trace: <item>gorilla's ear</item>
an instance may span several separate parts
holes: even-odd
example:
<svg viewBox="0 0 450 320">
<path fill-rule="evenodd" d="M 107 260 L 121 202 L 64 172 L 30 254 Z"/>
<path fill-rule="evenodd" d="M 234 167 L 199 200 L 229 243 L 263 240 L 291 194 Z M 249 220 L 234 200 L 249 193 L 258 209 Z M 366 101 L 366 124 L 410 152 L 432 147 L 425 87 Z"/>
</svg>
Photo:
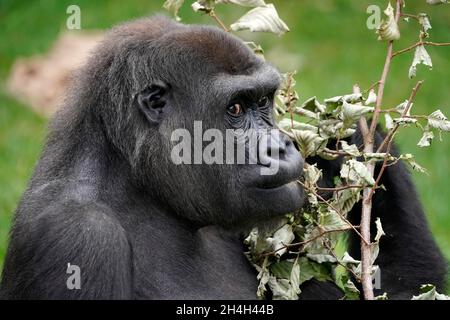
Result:
<svg viewBox="0 0 450 320">
<path fill-rule="evenodd" d="M 140 110 L 144 115 L 148 121 L 154 124 L 158 124 L 162 120 L 166 107 L 167 102 L 167 98 L 165 95 L 168 89 L 168 86 L 161 84 L 152 84 L 137 94 L 136 98 L 136 102 Z"/>
</svg>

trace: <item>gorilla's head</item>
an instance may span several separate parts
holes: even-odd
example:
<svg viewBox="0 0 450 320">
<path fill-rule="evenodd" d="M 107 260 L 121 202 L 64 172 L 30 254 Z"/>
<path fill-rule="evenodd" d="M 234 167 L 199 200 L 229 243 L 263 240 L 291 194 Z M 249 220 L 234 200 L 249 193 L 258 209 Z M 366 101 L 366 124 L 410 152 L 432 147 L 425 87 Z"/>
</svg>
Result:
<svg viewBox="0 0 450 320">
<path fill-rule="evenodd" d="M 113 29 L 85 69 L 88 78 L 93 78 L 83 83 L 99 84 L 98 88 L 87 88 L 91 93 L 95 92 L 96 109 L 109 141 L 130 165 L 131 171 L 137 182 L 147 190 L 149 197 L 191 220 L 202 224 L 217 223 L 224 225 L 234 225 L 251 221 L 255 222 L 290 212 L 301 207 L 303 200 L 302 190 L 296 181 L 301 174 L 303 161 L 292 143 L 285 135 L 266 132 L 274 127 L 273 111 L 274 95 L 280 84 L 280 75 L 275 69 L 256 56 L 243 42 L 231 35 L 213 27 L 193 26 L 182 25 L 161 17 L 134 21 Z M 230 150 L 226 146 L 226 129 L 235 129 L 237 136 L 242 138 L 248 132 L 256 133 L 258 156 L 255 163 L 250 163 L 249 138 L 240 141 L 246 141 L 246 163 L 235 164 L 226 153 Z M 193 144 L 203 138 L 204 142 L 199 145 L 207 153 L 207 145 L 214 141 L 224 146 L 209 154 L 215 155 L 223 151 L 223 164 L 218 163 L 208 164 Z M 178 155 L 190 160 L 192 164 L 180 163 L 173 159 L 174 150 L 182 142 L 191 144 Z M 262 174 L 262 168 L 275 167 L 274 174 Z M 216 129 L 223 135 L 208 134 L 207 129 Z M 179 136 L 177 133 L 190 133 L 190 141 Z M 194 122 L 201 125 L 200 133 L 194 127 Z M 238 156 L 232 154 L 231 159 L 237 161 Z M 269 142 L 263 145 L 262 140 Z"/>
</svg>

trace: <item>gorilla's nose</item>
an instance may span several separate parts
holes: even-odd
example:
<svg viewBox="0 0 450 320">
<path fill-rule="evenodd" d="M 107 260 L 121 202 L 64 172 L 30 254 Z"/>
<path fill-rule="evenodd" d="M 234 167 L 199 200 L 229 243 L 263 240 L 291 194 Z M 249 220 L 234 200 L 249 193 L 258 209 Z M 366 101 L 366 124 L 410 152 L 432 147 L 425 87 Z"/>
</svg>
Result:
<svg viewBox="0 0 450 320">
<path fill-rule="evenodd" d="M 277 130 L 273 130 L 259 141 L 259 154 L 258 161 L 260 165 L 267 166 L 273 161 L 282 162 L 291 162 L 291 160 L 296 160 L 293 162 L 298 162 L 297 159 L 300 156 L 293 143 L 291 139 Z M 303 162 L 301 162 L 301 167 L 303 167 Z"/>
</svg>

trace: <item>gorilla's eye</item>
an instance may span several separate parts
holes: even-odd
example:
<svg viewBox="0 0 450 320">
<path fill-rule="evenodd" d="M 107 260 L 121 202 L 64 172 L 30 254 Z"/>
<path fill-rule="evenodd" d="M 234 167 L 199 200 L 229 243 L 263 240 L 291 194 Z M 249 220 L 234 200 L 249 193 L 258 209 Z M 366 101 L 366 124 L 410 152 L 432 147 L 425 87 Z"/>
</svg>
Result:
<svg viewBox="0 0 450 320">
<path fill-rule="evenodd" d="M 227 108 L 227 112 L 231 115 L 235 117 L 240 116 L 242 114 L 243 110 L 242 105 L 239 103 L 233 103 L 235 104 L 231 105 Z"/>
<path fill-rule="evenodd" d="M 258 102 L 258 106 L 260 107 L 262 107 L 266 106 L 269 100 L 270 99 L 266 96 L 262 97 Z"/>
</svg>

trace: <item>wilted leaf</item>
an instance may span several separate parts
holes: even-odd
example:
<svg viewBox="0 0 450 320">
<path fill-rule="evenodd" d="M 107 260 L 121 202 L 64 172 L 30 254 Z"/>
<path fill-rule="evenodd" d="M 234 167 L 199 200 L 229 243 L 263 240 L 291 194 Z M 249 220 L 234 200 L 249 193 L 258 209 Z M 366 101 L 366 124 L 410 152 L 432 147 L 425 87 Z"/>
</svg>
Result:
<svg viewBox="0 0 450 320">
<path fill-rule="evenodd" d="M 337 96 L 323 100 L 327 104 L 333 105 L 337 105 L 341 104 L 345 101 L 349 103 L 353 103 L 362 102 L 363 100 L 362 94 L 360 93 L 351 93 L 353 94 L 349 94 L 341 96 Z"/>
<path fill-rule="evenodd" d="M 285 225 L 276 231 L 272 237 L 267 238 L 267 242 L 271 245 L 273 251 L 276 251 L 276 255 L 279 256 L 283 255 L 286 251 L 287 249 L 284 247 L 289 244 L 294 240 L 295 236 L 293 232 L 292 227 L 291 225 L 285 224 Z"/>
<path fill-rule="evenodd" d="M 323 138 L 316 133 L 310 131 L 292 130 L 294 134 L 295 141 L 296 141 L 301 153 L 304 158 L 307 158 L 308 156 L 315 155 L 316 152 L 325 146 L 327 140 Z"/>
<path fill-rule="evenodd" d="M 360 152 L 358 148 L 355 144 L 350 145 L 344 140 L 342 141 L 341 142 L 341 146 L 343 151 L 351 155 L 352 156 L 356 157 L 360 155 Z"/>
<path fill-rule="evenodd" d="M 375 222 L 376 226 L 376 233 L 375 240 L 377 243 L 384 234 L 385 236 L 385 233 L 382 227 L 381 221 L 379 217 L 378 216 Z"/>
<path fill-rule="evenodd" d="M 369 186 L 373 186 L 375 183 L 374 179 L 367 168 L 363 163 L 353 159 L 352 159 L 347 161 L 347 162 L 343 164 L 340 172 L 340 176 L 345 179 L 353 183 L 362 183 Z"/>
<path fill-rule="evenodd" d="M 350 256 L 351 255 L 347 252 L 345 252 L 341 260 L 341 263 L 346 264 L 359 264 L 360 262 L 361 261 L 357 260 Z"/>
<path fill-rule="evenodd" d="M 404 115 L 403 114 L 408 106 L 409 102 L 410 101 L 406 100 L 405 101 L 395 107 L 395 111 L 402 115 Z M 413 106 L 413 103 L 411 103 L 408 110 L 404 116 L 410 116 L 410 112 Z"/>
<path fill-rule="evenodd" d="M 214 0 L 199 0 L 191 4 L 192 9 L 196 12 L 197 12 L 199 11 L 207 13 L 212 11 L 210 10 L 213 10 L 214 6 Z"/>
<path fill-rule="evenodd" d="M 425 284 L 427 285 L 422 285 L 420 288 L 420 294 L 416 296 L 413 296 L 411 300 L 450 300 L 450 297 L 443 294 L 437 293 L 435 286 L 430 284 Z"/>
<path fill-rule="evenodd" d="M 423 64 L 427 66 L 431 69 L 432 69 L 432 61 L 430 56 L 424 46 L 425 45 L 420 45 L 416 47 L 413 61 L 411 66 L 409 70 L 409 77 L 412 78 L 416 76 L 416 71 L 418 63 L 419 64 Z"/>
<path fill-rule="evenodd" d="M 433 132 L 428 129 L 426 129 L 423 133 L 423 135 L 421 139 L 420 140 L 417 145 L 420 147 L 429 147 L 431 144 L 434 138 L 434 136 Z"/>
<path fill-rule="evenodd" d="M 372 107 L 363 106 L 355 104 L 351 104 L 347 103 L 344 99 L 340 116 L 341 120 L 343 120 L 345 126 L 348 127 L 356 122 L 365 114 L 374 111 L 374 108 Z"/>
<path fill-rule="evenodd" d="M 297 300 L 300 293 L 300 289 L 298 285 L 294 286 L 289 279 L 278 279 L 274 276 L 270 276 L 268 284 L 272 292 L 274 300 Z M 294 270 L 296 268 L 300 268 L 298 266 L 292 269 Z"/>
<path fill-rule="evenodd" d="M 383 21 L 377 31 L 378 35 L 379 35 L 378 40 L 389 41 L 394 40 L 398 40 L 400 37 L 400 33 L 399 28 L 396 21 L 395 22 L 394 10 L 390 3 L 389 3 L 387 8 L 385 9 L 384 14 L 386 15 L 387 19 L 386 21 Z"/>
<path fill-rule="evenodd" d="M 427 14 L 425 13 L 421 13 L 417 16 L 419 17 L 419 22 L 424 32 L 427 33 L 428 31 L 428 30 L 432 29 L 432 27 Z"/>
<path fill-rule="evenodd" d="M 319 115 L 316 113 L 306 109 L 300 107 L 296 107 L 298 108 L 295 108 L 294 112 L 299 115 L 304 116 L 317 120 L 319 120 Z"/>
<path fill-rule="evenodd" d="M 433 128 L 448 132 L 450 132 L 450 121 L 448 121 L 446 117 L 440 110 L 437 110 L 428 116 L 428 125 Z"/>
<path fill-rule="evenodd" d="M 395 125 L 396 124 L 406 126 L 408 125 L 417 123 L 417 119 L 404 117 L 399 117 L 401 118 L 397 118 L 393 119 Z"/>
<path fill-rule="evenodd" d="M 181 19 L 178 15 L 179 10 L 183 4 L 185 0 L 166 0 L 163 6 L 163 7 L 174 15 L 177 21 L 180 21 Z"/>
<path fill-rule="evenodd" d="M 283 118 L 282 120 L 278 122 L 278 126 L 283 129 L 289 131 L 290 129 L 310 131 L 316 133 L 317 133 L 319 128 L 309 124 L 303 123 L 293 120 L 289 118 Z"/>
<path fill-rule="evenodd" d="M 421 166 L 416 162 L 415 163 L 414 156 L 411 154 L 400 155 L 399 159 L 406 161 L 412 168 L 414 170 L 423 173 L 427 174 L 427 170 Z"/>
<path fill-rule="evenodd" d="M 289 30 L 288 26 L 280 19 L 276 10 L 272 3 L 267 5 L 259 7 L 253 9 L 248 12 L 235 23 L 230 26 L 233 31 L 248 30 L 252 32 L 269 32 L 281 35 Z"/>
<path fill-rule="evenodd" d="M 270 276 L 270 275 L 269 271 L 267 267 L 268 262 L 268 258 L 267 256 L 264 260 L 262 267 L 257 266 L 259 265 L 254 265 L 257 271 L 258 271 L 257 280 L 259 280 L 259 282 L 257 290 L 257 297 L 261 299 L 265 298 L 265 292 L 267 291 L 266 286 L 269 280 Z"/>
<path fill-rule="evenodd" d="M 449 0 L 427 0 L 427 3 L 431 5 L 437 5 L 446 4 L 450 3 Z"/>
<path fill-rule="evenodd" d="M 394 128 L 394 123 L 392 117 L 387 113 L 386 112 L 385 117 L 386 129 L 390 130 Z"/>
<path fill-rule="evenodd" d="M 230 3 L 242 6 L 249 7 L 257 7 L 266 5 L 264 1 L 265 0 L 216 0 L 216 3 L 223 3 L 227 4 Z"/>
<path fill-rule="evenodd" d="M 373 89 L 371 89 L 367 98 L 365 102 L 366 105 L 369 105 L 375 103 L 377 99 L 377 95 L 375 93 Z"/>
</svg>

